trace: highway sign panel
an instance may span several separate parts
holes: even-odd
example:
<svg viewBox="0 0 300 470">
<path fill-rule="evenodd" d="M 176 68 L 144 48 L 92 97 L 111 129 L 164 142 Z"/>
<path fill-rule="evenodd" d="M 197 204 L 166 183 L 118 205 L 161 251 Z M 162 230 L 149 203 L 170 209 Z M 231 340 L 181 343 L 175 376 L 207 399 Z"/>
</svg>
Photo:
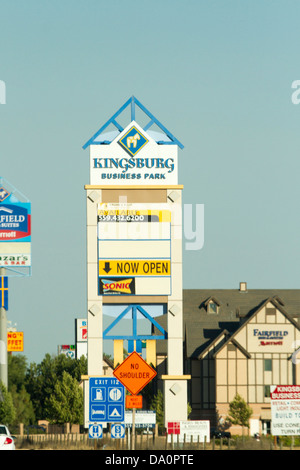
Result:
<svg viewBox="0 0 300 470">
<path fill-rule="evenodd" d="M 95 423 L 89 425 L 89 438 L 96 439 L 100 438 L 100 440 L 103 436 L 103 431 L 102 424 L 95 424 Z"/>
<path fill-rule="evenodd" d="M 111 437 L 114 438 L 124 438 L 125 436 L 125 424 L 121 423 L 115 423 L 111 425 Z"/>
<path fill-rule="evenodd" d="M 114 370 L 113 374 L 125 387 L 132 395 L 137 395 L 157 374 L 155 370 L 135 351 L 134 351 Z"/>
<path fill-rule="evenodd" d="M 89 377 L 89 421 L 94 423 L 113 422 L 120 422 L 124 421 L 125 403 L 125 390 L 123 385 L 116 378 L 106 377 Z"/>
</svg>

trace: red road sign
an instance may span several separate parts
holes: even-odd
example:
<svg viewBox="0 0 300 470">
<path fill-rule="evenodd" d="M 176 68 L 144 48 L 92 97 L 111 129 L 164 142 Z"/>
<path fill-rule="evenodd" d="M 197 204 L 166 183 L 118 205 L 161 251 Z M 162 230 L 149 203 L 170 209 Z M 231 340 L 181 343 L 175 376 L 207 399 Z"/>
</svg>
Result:
<svg viewBox="0 0 300 470">
<path fill-rule="evenodd" d="M 157 374 L 155 370 L 150 366 L 147 363 L 135 350 L 114 370 L 113 374 L 125 387 L 132 395 L 137 395 Z"/>
</svg>

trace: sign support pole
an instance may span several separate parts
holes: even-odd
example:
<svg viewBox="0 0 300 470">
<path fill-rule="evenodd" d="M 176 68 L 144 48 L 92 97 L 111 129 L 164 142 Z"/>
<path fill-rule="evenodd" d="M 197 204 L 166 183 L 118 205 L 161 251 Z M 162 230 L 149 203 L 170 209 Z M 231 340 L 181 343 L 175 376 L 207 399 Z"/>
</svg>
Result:
<svg viewBox="0 0 300 470">
<path fill-rule="evenodd" d="M 8 377 L 7 354 L 7 317 L 6 310 L 3 305 L 0 310 L 0 380 L 4 385 L 7 389 L 8 383 Z M 5 276 L 5 268 L 0 268 L 0 277 Z"/>
<path fill-rule="evenodd" d="M 136 409 L 134 407 L 132 410 L 132 437 L 131 435 L 132 439 L 132 450 L 135 450 L 135 413 Z"/>
</svg>

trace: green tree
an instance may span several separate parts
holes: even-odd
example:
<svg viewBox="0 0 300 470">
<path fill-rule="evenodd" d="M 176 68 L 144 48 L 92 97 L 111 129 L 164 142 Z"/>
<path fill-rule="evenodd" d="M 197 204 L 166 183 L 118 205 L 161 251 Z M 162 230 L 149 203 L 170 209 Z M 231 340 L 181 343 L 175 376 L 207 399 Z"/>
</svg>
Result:
<svg viewBox="0 0 300 470">
<path fill-rule="evenodd" d="M 47 393 L 43 386 L 44 382 L 44 378 L 40 369 L 40 366 L 34 363 L 31 363 L 28 369 L 26 374 L 25 385 L 26 389 L 29 394 L 31 398 L 35 414 L 37 420 L 44 418 L 43 413 L 43 408 L 45 397 Z"/>
<path fill-rule="evenodd" d="M 13 403 L 13 399 L 11 393 L 10 393 L 2 382 L 0 382 L 0 423 L 2 423 L 8 426 L 12 424 L 14 420 L 16 415 L 16 411 Z"/>
<path fill-rule="evenodd" d="M 158 425 L 159 429 L 164 427 L 164 404 L 163 393 L 159 389 L 156 395 L 155 394 L 151 402 L 150 406 L 150 410 L 154 410 L 156 413 L 156 421 Z"/>
<path fill-rule="evenodd" d="M 243 398 L 237 393 L 232 402 L 229 403 L 229 410 L 228 417 L 229 421 L 233 424 L 242 426 L 243 434 L 244 432 L 244 427 L 249 428 L 249 421 L 251 416 L 253 412 L 251 408 L 247 404 Z"/>
<path fill-rule="evenodd" d="M 35 419 L 35 415 L 33 405 L 30 396 L 26 390 L 24 384 L 17 392 L 17 387 L 13 384 L 11 391 L 12 396 L 14 405 L 16 411 L 16 415 L 13 424 L 16 425 L 22 423 L 26 426 L 30 424 L 34 424 L 36 420 Z"/>
<path fill-rule="evenodd" d="M 45 413 L 50 422 L 60 424 L 68 423 L 75 424 L 83 424 L 83 393 L 76 379 L 72 378 L 70 374 L 63 371 L 62 380 L 56 382 L 53 392 L 50 397 L 47 398 L 45 402 Z"/>
<path fill-rule="evenodd" d="M 46 354 L 44 360 L 39 364 L 31 363 L 26 375 L 26 390 L 30 395 L 33 403 L 36 419 L 45 419 L 45 403 L 51 396 L 57 383 L 62 381 L 64 372 L 66 372 L 79 383 L 82 375 L 87 375 L 87 359 L 83 356 L 79 359 L 74 359 L 67 357 L 63 354 L 53 357 L 49 354 Z"/>
<path fill-rule="evenodd" d="M 8 354 L 8 390 L 10 391 L 13 386 L 15 386 L 17 391 L 18 391 L 24 386 L 27 368 L 27 358 L 23 355 Z"/>
</svg>

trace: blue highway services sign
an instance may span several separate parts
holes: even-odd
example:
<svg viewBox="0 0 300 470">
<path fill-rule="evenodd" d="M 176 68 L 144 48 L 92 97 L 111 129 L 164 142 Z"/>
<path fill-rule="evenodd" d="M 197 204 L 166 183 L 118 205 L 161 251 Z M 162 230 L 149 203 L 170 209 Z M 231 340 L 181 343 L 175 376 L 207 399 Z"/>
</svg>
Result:
<svg viewBox="0 0 300 470">
<path fill-rule="evenodd" d="M 91 377 L 89 380 L 89 421 L 92 423 L 102 423 L 106 422 L 115 423 L 119 423 L 124 421 L 125 411 L 125 387 L 116 378 L 106 377 Z"/>
</svg>

